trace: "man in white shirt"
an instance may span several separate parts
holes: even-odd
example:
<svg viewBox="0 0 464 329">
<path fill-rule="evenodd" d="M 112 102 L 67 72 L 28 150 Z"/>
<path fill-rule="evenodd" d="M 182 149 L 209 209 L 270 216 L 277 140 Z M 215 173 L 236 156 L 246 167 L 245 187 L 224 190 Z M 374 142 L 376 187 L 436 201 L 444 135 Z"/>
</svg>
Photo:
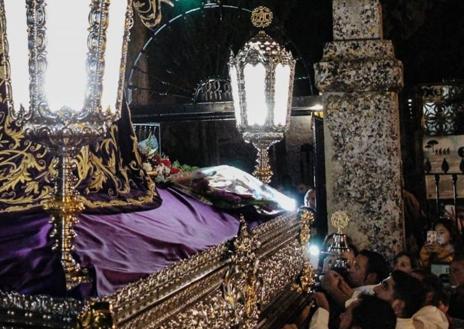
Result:
<svg viewBox="0 0 464 329">
<path fill-rule="evenodd" d="M 396 325 L 396 317 L 390 304 L 376 297 L 367 295 L 361 295 L 358 300 L 352 303 L 340 316 L 340 322 L 339 329 L 394 329 Z M 309 329 L 328 329 L 329 317 L 329 304 L 324 294 L 322 293 L 315 293 L 315 300 L 319 307 L 311 320 Z"/>
<path fill-rule="evenodd" d="M 445 315 L 437 307 L 429 305 L 424 306 L 425 298 L 425 289 L 419 280 L 401 271 L 394 271 L 389 278 L 385 280 L 379 285 L 374 288 L 375 295 L 381 299 L 391 303 L 393 309 L 397 317 L 397 324 L 396 329 L 448 329 L 449 325 Z"/>
<path fill-rule="evenodd" d="M 375 252 L 367 250 L 363 250 L 357 255 L 354 263 L 350 268 L 348 272 L 348 283 L 339 274 L 333 271 L 328 271 L 324 276 L 321 282 L 323 288 L 335 301 L 340 307 L 347 307 L 352 301 L 356 300 L 357 296 L 362 293 L 373 294 L 373 287 L 387 277 L 389 273 L 388 265 L 383 256 Z"/>
</svg>

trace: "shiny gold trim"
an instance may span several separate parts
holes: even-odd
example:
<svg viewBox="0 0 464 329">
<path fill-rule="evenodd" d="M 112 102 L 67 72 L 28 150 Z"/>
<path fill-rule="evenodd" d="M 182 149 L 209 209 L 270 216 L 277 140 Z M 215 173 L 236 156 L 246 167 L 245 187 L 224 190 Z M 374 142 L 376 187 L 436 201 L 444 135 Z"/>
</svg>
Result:
<svg viewBox="0 0 464 329">
<path fill-rule="evenodd" d="M 223 297 L 234 311 L 235 318 L 234 322 L 242 328 L 255 328 L 259 318 L 260 311 L 258 307 L 260 292 L 262 284 L 258 277 L 258 270 L 259 262 L 255 252 L 260 246 L 260 242 L 255 238 L 254 233 L 249 233 L 244 217 L 240 216 L 240 228 L 238 237 L 234 241 L 234 253 L 231 257 L 231 264 L 224 277 L 222 288 L 223 292 Z"/>
<path fill-rule="evenodd" d="M 286 214 L 259 226 L 249 233 L 243 224 L 238 238 L 195 255 L 148 277 L 128 285 L 111 296 L 88 300 L 84 306 L 80 302 L 72 300 L 57 300 L 47 297 L 15 295 L 8 301 L 0 295 L 0 309 L 16 312 L 20 304 L 22 313 L 32 312 L 31 318 L 21 317 L 16 313 L 9 315 L 9 319 L 19 325 L 35 318 L 43 327 L 64 328 L 67 320 L 74 327 L 79 317 L 79 329 L 89 328 L 148 329 L 152 328 L 175 329 L 183 328 L 192 329 L 217 329 L 230 328 L 240 323 L 243 328 L 252 328 L 256 323 L 259 310 L 257 306 L 265 307 L 275 299 L 295 278 L 301 272 L 303 264 L 302 254 L 298 239 L 298 222 L 293 214 Z M 240 291 L 235 305 L 230 303 L 231 299 L 222 291 L 229 281 L 235 291 Z M 234 283 L 225 279 L 226 273 L 240 279 Z M 238 270 L 238 274 L 230 270 L 234 268 Z M 242 287 L 236 283 L 244 282 Z M 41 315 L 47 316 L 41 319 Z"/>
<path fill-rule="evenodd" d="M 265 28 L 271 25 L 273 18 L 273 12 L 267 7 L 263 6 L 259 6 L 254 9 L 253 10 L 251 16 L 251 21 L 254 26 L 258 28 Z"/>
<path fill-rule="evenodd" d="M 114 324 L 119 328 L 227 328 L 236 322 L 237 310 L 217 295 L 221 292 L 222 282 L 232 261 L 230 254 L 230 242 L 223 244 L 196 255 L 191 258 L 125 287 L 113 295 L 106 298 L 111 306 Z M 301 266 L 297 259 L 301 257 L 301 250 L 297 248 L 298 223 L 294 214 L 287 214 L 261 225 L 252 231 L 260 246 L 255 252 L 260 261 L 257 284 L 261 281 L 260 277 L 266 277 L 267 286 L 275 277 L 280 284 L 276 286 L 281 289 L 292 281 L 301 270 Z M 254 297 L 249 289 L 249 315 L 248 322 L 253 322 L 253 302 Z M 268 301 L 272 300 L 279 291 L 269 287 L 266 293 Z M 271 271 L 272 275 L 268 275 L 267 271 L 260 272 L 262 266 Z M 229 324 L 223 327 L 214 325 L 217 316 L 218 324 Z M 285 248 L 281 248 L 292 240 L 296 241 Z M 252 289 L 253 283 L 253 277 L 247 288 Z M 206 301 L 216 301 L 216 304 L 210 304 Z M 209 314 L 210 319 L 206 320 L 205 314 Z M 203 323 L 195 327 L 192 323 Z M 255 296 L 259 299 L 263 292 Z M 277 258 L 272 256 L 278 252 Z M 285 266 L 285 270 L 280 266 Z"/>
<path fill-rule="evenodd" d="M 20 328 L 24 327 L 33 328 L 53 328 L 68 329 L 75 328 L 77 324 L 77 317 L 83 306 L 82 302 L 72 299 L 63 299 L 40 295 L 31 296 L 27 296 L 12 292 L 6 292 L 0 291 L 0 319 L 2 326 L 10 325 L 15 328 Z"/>
<path fill-rule="evenodd" d="M 60 252 L 61 258 L 61 264 L 64 269 L 66 289 L 70 290 L 82 283 L 90 282 L 90 278 L 86 270 L 81 268 L 79 264 L 74 259 L 72 253 L 74 249 L 73 245 L 76 234 L 73 228 L 78 220 L 77 216 L 84 208 L 83 202 L 81 201 L 78 193 L 75 189 L 76 178 L 73 174 L 72 159 L 72 153 L 63 150 L 58 166 L 58 177 L 56 177 L 56 185 L 55 196 L 44 204 L 44 209 L 50 213 L 52 218 L 53 228 L 50 235 L 55 241 L 52 250 Z"/>
<path fill-rule="evenodd" d="M 270 165 L 268 150 L 270 144 L 259 141 L 253 142 L 253 144 L 257 150 L 257 157 L 255 169 L 253 175 L 265 184 L 269 184 L 273 175 L 273 172 Z M 271 141 L 271 145 L 272 143 L 275 141 Z"/>
<path fill-rule="evenodd" d="M 133 4 L 136 11 L 140 18 L 142 23 L 149 29 L 153 29 L 161 22 L 162 18 L 162 13 L 161 9 L 162 2 L 174 8 L 174 3 L 169 0 L 134 0 Z"/>
<path fill-rule="evenodd" d="M 109 329 L 113 328 L 113 325 L 108 303 L 99 301 L 98 300 L 93 303 L 87 303 L 78 317 L 78 322 L 77 329 Z"/>
<path fill-rule="evenodd" d="M 293 284 L 292 288 L 298 292 L 307 294 L 311 293 L 315 282 L 315 274 L 311 264 L 309 260 L 309 242 L 311 235 L 311 226 L 314 221 L 314 216 L 312 212 L 304 207 L 301 207 L 298 215 L 300 222 L 300 244 L 302 252 L 303 262 L 303 268 L 301 273 L 298 278 L 297 283 Z"/>
</svg>

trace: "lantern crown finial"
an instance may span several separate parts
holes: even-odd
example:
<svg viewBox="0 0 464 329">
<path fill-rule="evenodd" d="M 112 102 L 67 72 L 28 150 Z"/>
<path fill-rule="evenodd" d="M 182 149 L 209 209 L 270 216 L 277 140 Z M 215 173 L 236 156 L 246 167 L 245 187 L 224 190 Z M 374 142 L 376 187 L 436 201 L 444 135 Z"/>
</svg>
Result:
<svg viewBox="0 0 464 329">
<path fill-rule="evenodd" d="M 252 12 L 251 17 L 251 21 L 254 26 L 258 28 L 265 28 L 269 26 L 272 22 L 273 18 L 273 14 L 271 10 L 267 7 L 263 6 L 260 6 L 255 8 Z"/>
</svg>

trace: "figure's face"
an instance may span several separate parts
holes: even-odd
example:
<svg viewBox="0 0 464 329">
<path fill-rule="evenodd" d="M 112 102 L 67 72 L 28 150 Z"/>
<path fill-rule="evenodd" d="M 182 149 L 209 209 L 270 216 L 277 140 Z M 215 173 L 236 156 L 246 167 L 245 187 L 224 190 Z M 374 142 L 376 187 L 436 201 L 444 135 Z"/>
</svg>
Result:
<svg viewBox="0 0 464 329">
<path fill-rule="evenodd" d="M 390 277 L 386 278 L 388 279 L 383 280 L 380 284 L 375 287 L 374 288 L 374 292 L 377 297 L 381 299 L 390 303 L 392 303 L 394 299 L 394 280 Z"/>
<path fill-rule="evenodd" d="M 352 266 L 354 266 L 356 259 L 356 257 L 352 249 L 350 249 L 347 251 L 342 253 L 342 257 L 346 259 L 348 267 L 348 271 Z"/>
<path fill-rule="evenodd" d="M 397 259 L 394 265 L 394 270 L 399 270 L 404 272 L 409 273 L 412 271 L 412 267 L 410 258 L 408 256 L 404 255 Z"/>
<path fill-rule="evenodd" d="M 309 206 L 314 209 L 316 209 L 316 192 L 315 190 L 311 190 L 309 193 L 308 198 Z"/>
<path fill-rule="evenodd" d="M 441 245 L 445 245 L 449 243 L 451 238 L 450 233 L 445 226 L 441 224 L 437 224 L 435 227 L 435 231 L 437 232 L 437 242 Z"/>
<path fill-rule="evenodd" d="M 359 305 L 359 302 L 355 301 L 356 302 L 351 303 L 347 309 L 342 313 L 340 315 L 340 320 L 339 329 L 349 329 L 351 328 L 352 318 L 352 313 L 353 309 Z"/>
<path fill-rule="evenodd" d="M 464 285 L 464 261 L 455 261 L 451 263 L 450 268 L 450 278 L 451 284 L 456 286 L 460 286 Z"/>
<path fill-rule="evenodd" d="M 358 287 L 364 285 L 366 278 L 368 259 L 366 256 L 362 255 L 358 255 L 355 259 L 354 264 L 350 267 L 349 272 L 348 278 L 352 287 Z"/>
</svg>

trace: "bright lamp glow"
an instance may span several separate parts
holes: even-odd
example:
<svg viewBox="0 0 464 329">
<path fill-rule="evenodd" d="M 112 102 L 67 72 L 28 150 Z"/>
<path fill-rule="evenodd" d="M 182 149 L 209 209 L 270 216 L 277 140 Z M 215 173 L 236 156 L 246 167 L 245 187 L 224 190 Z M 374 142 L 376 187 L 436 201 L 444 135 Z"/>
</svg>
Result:
<svg viewBox="0 0 464 329">
<path fill-rule="evenodd" d="M 257 125 L 262 126 L 265 124 L 267 117 L 267 105 L 265 92 L 266 72 L 264 65 L 260 63 L 256 65 L 246 64 L 244 70 L 244 78 L 246 94 L 246 106 L 248 125 Z"/>
<path fill-rule="evenodd" d="M 237 125 L 241 125 L 240 104 L 238 86 L 238 79 L 236 67 L 232 65 L 229 72 L 231 80 L 231 85 L 232 93 L 234 108 L 236 123 Z"/>
<path fill-rule="evenodd" d="M 291 74 L 289 65 L 283 65 L 279 63 L 276 68 L 275 73 L 275 92 L 274 115 L 274 124 L 283 126 L 286 125 L 289 99 L 289 94 L 290 74 Z"/>
<path fill-rule="evenodd" d="M 28 4 L 23 0 L 3 0 L 4 6 L 10 68 L 10 81 L 12 94 L 7 96 L 15 103 L 14 111 L 18 111 L 20 104 L 28 110 L 30 98 L 42 95 L 41 91 L 33 90 L 34 95 L 30 95 L 30 67 L 39 66 L 44 70 L 43 77 L 37 71 L 32 78 L 37 80 L 47 102 L 50 111 L 55 112 L 63 108 L 77 112 L 85 110 L 94 111 L 98 108 L 84 108 L 86 104 L 99 105 L 98 103 L 86 101 L 86 97 L 101 99 L 98 96 L 99 90 L 92 89 L 89 94 L 89 81 L 97 84 L 99 73 L 102 78 L 101 107 L 116 112 L 120 93 L 120 79 L 124 74 L 122 59 L 124 38 L 126 27 L 126 13 L 128 9 L 128 0 L 112 0 L 108 5 L 108 18 L 90 11 L 96 6 L 89 0 L 48 0 L 39 6 L 43 9 L 36 9 L 33 4 Z M 40 26 L 42 22 L 39 10 L 45 10 L 45 50 L 41 49 L 39 37 L 35 37 L 30 46 L 27 42 L 32 40 L 28 35 L 27 16 L 34 26 Z M 100 45 L 105 52 L 102 57 L 104 61 L 103 70 L 96 69 L 98 63 L 95 58 L 90 59 L 89 54 Z M 34 58 L 45 58 L 46 65 L 38 64 Z M 92 22 L 98 29 L 89 36 Z M 98 27 L 101 31 L 103 38 L 99 38 Z M 35 10 L 39 11 L 34 16 L 30 13 Z M 29 14 L 26 5 L 31 6 Z"/>
<path fill-rule="evenodd" d="M 87 44 L 88 29 L 89 25 L 88 20 L 90 10 L 88 1 L 76 0 L 69 1 L 56 0 L 47 2 L 46 12 L 47 22 L 47 61 L 48 63 L 45 78 L 45 93 L 50 111 L 59 111 L 64 105 L 74 111 L 81 111 L 84 105 L 87 77 L 86 61 L 88 49 Z"/>
<path fill-rule="evenodd" d="M 27 110 L 29 110 L 29 62 L 28 39 L 26 17 L 26 7 L 24 1 L 12 0 L 4 0 L 4 7 L 6 13 L 7 11 L 9 19 L 6 17 L 6 31 L 8 34 L 9 58 L 10 66 L 10 74 L 12 91 L 12 95 L 9 95 L 10 99 L 14 98 L 15 104 L 14 111 L 19 111 L 21 105 Z"/>
<path fill-rule="evenodd" d="M 269 184 L 272 174 L 268 153 L 269 147 L 283 138 L 285 132 L 288 128 L 287 120 L 289 115 L 293 84 L 295 61 L 290 53 L 284 49 L 268 35 L 264 31 L 260 31 L 239 50 L 236 56 L 231 55 L 229 63 L 231 82 L 237 128 L 242 134 L 246 142 L 251 142 L 258 150 L 257 164 L 254 173 L 262 182 Z"/>
<path fill-rule="evenodd" d="M 110 23 L 107 30 L 107 35 L 105 57 L 105 67 L 103 79 L 103 86 L 101 104 L 104 110 L 109 108 L 113 113 L 116 109 L 116 105 L 118 98 L 119 83 L 120 79 L 121 52 L 123 44 L 123 38 L 125 31 L 125 16 L 127 8 L 127 1 L 120 0 L 116 1 L 113 0 L 110 5 L 109 12 L 109 21 Z"/>
<path fill-rule="evenodd" d="M 320 250 L 319 246 L 318 246 L 314 244 L 310 244 L 309 247 L 309 252 L 311 256 L 313 256 L 318 257 L 320 254 Z"/>
</svg>

